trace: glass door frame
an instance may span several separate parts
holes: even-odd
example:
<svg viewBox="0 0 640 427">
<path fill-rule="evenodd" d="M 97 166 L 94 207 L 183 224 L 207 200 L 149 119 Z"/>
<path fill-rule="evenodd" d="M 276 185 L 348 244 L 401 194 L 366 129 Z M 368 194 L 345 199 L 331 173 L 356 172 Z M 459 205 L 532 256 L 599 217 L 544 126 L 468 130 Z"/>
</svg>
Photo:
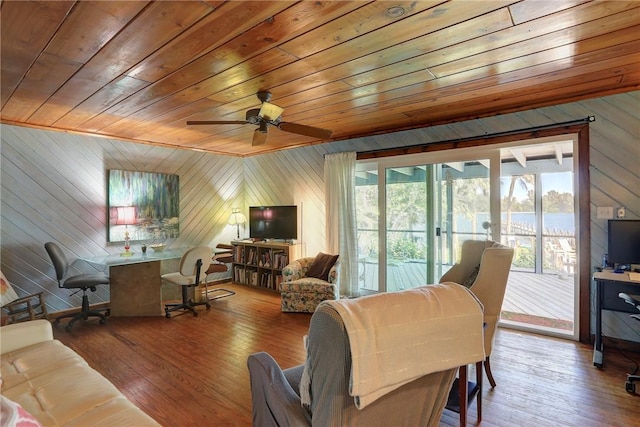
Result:
<svg viewBox="0 0 640 427">
<path fill-rule="evenodd" d="M 408 167 L 418 165 L 430 165 L 445 163 L 473 161 L 478 159 L 489 160 L 490 164 L 489 170 L 490 188 L 490 215 L 492 219 L 491 238 L 499 242 L 500 236 L 500 149 L 492 146 L 490 150 L 484 149 L 480 150 L 475 147 L 429 153 L 414 154 L 395 157 L 387 157 L 378 159 L 374 161 L 358 161 L 356 165 L 356 171 L 364 171 L 377 169 L 378 183 L 378 200 L 379 224 L 386 224 L 386 214 L 387 210 L 385 192 L 381 190 L 385 188 L 386 169 Z M 387 276 L 386 272 L 387 258 L 387 243 L 385 227 L 378 226 L 379 255 L 378 266 L 378 292 L 386 292 Z M 427 278 L 429 283 L 436 283 L 439 278 L 434 277 L 435 257 L 432 249 L 428 249 L 429 259 L 428 271 L 430 274 Z M 435 206 L 428 206 L 432 210 L 428 214 L 431 218 L 435 218 Z M 435 228 L 427 233 L 434 234 Z"/>
</svg>

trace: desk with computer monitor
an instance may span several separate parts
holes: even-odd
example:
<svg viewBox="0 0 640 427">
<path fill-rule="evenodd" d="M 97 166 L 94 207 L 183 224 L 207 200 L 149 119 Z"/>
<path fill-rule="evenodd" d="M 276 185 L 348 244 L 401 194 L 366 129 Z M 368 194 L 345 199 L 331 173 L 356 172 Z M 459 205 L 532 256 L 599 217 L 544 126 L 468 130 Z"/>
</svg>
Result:
<svg viewBox="0 0 640 427">
<path fill-rule="evenodd" d="M 640 273 L 628 272 L 615 273 L 613 269 L 609 269 L 594 273 L 593 277 L 596 285 L 595 316 L 595 339 L 593 360 L 593 364 L 600 368 L 603 366 L 604 358 L 604 349 L 602 335 L 602 310 L 609 310 L 634 314 L 639 314 L 638 310 L 633 306 L 620 297 L 620 293 L 635 295 L 640 294 Z"/>
</svg>

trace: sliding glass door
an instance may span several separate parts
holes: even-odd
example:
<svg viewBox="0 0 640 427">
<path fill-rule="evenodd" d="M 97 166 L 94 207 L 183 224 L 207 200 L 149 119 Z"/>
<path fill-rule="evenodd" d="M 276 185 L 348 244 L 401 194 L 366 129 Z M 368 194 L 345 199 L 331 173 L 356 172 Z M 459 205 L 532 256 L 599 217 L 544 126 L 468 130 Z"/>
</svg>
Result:
<svg viewBox="0 0 640 427">
<path fill-rule="evenodd" d="M 535 144 L 513 144 L 509 146 L 461 150 L 379 159 L 371 163 L 358 163 L 356 188 L 358 233 L 359 284 L 364 293 L 371 292 L 398 291 L 438 282 L 440 277 L 459 259 L 462 241 L 491 239 L 513 247 L 515 255 L 503 308 L 503 318 L 510 326 L 549 331 L 559 335 L 573 335 L 577 308 L 577 253 L 574 205 L 573 140 Z"/>
<path fill-rule="evenodd" d="M 558 335 L 575 335 L 578 279 L 577 274 L 576 213 L 574 209 L 574 184 L 572 142 L 554 144 L 554 148 L 567 157 L 545 156 L 525 161 L 517 161 L 515 157 L 521 157 L 518 150 L 524 150 L 529 147 L 517 148 L 514 157 L 503 153 L 502 168 L 501 208 L 504 221 L 503 238 L 515 251 L 514 258 L 502 310 L 502 322 L 518 328 L 542 330 Z"/>
<path fill-rule="evenodd" d="M 489 159 L 474 159 L 456 162 L 375 168 L 364 165 L 357 173 L 356 191 L 358 219 L 359 267 L 360 287 L 367 291 L 397 291 L 436 282 L 458 258 L 462 240 L 470 239 L 482 239 L 488 236 L 491 220 L 490 208 Z"/>
<path fill-rule="evenodd" d="M 386 254 L 386 291 L 397 291 L 410 288 L 427 283 L 427 248 L 429 247 L 428 228 L 430 213 L 428 209 L 427 200 L 433 194 L 430 183 L 427 177 L 427 167 L 423 165 L 418 166 L 385 168 L 386 220 L 385 240 Z"/>
</svg>

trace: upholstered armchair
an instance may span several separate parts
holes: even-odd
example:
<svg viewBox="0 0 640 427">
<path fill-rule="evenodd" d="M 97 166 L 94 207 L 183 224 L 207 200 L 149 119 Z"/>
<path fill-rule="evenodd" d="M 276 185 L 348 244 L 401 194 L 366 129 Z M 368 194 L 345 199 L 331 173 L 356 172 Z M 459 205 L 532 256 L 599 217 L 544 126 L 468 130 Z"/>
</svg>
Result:
<svg viewBox="0 0 640 427">
<path fill-rule="evenodd" d="M 352 299 L 325 301 L 319 305 L 311 318 L 306 346 L 307 356 L 303 365 L 283 370 L 269 354 L 261 352 L 248 357 L 252 399 L 253 425 L 262 427 L 277 426 L 437 426 L 447 401 L 458 367 L 484 360 L 482 307 L 469 290 L 457 284 L 426 285 L 400 292 L 378 294 Z"/>
<path fill-rule="evenodd" d="M 486 358 L 484 362 L 484 367 L 491 386 L 495 388 L 496 384 L 490 368 L 490 360 L 495 334 L 499 320 L 514 252 L 513 248 L 488 240 L 484 241 L 472 240 L 463 241 L 460 261 L 441 277 L 440 282 L 453 282 L 462 284 L 470 288 L 484 306 L 484 320 L 486 324 L 485 335 L 485 350 Z"/>
<path fill-rule="evenodd" d="M 287 265 L 282 271 L 282 281 L 279 286 L 279 290 L 281 294 L 281 312 L 298 312 L 313 313 L 320 302 L 327 300 L 333 300 L 338 298 L 337 278 L 339 265 L 339 261 L 335 261 L 328 271 L 326 280 L 316 277 L 310 277 L 308 274 L 317 258 L 324 254 L 319 254 L 315 257 L 305 257 L 294 261 Z"/>
</svg>

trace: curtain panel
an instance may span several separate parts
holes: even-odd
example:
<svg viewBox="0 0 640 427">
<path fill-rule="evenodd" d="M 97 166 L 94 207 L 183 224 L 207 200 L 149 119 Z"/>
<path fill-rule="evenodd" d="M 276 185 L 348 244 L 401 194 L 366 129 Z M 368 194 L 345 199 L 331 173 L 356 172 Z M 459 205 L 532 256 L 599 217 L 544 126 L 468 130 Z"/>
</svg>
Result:
<svg viewBox="0 0 640 427">
<path fill-rule="evenodd" d="M 359 294 L 357 275 L 357 246 L 355 196 L 355 174 L 356 152 L 342 152 L 344 153 L 326 154 L 325 159 L 324 177 L 325 183 L 326 230 L 327 251 L 333 254 L 339 254 L 338 284 L 341 296 L 353 297 Z"/>
</svg>

